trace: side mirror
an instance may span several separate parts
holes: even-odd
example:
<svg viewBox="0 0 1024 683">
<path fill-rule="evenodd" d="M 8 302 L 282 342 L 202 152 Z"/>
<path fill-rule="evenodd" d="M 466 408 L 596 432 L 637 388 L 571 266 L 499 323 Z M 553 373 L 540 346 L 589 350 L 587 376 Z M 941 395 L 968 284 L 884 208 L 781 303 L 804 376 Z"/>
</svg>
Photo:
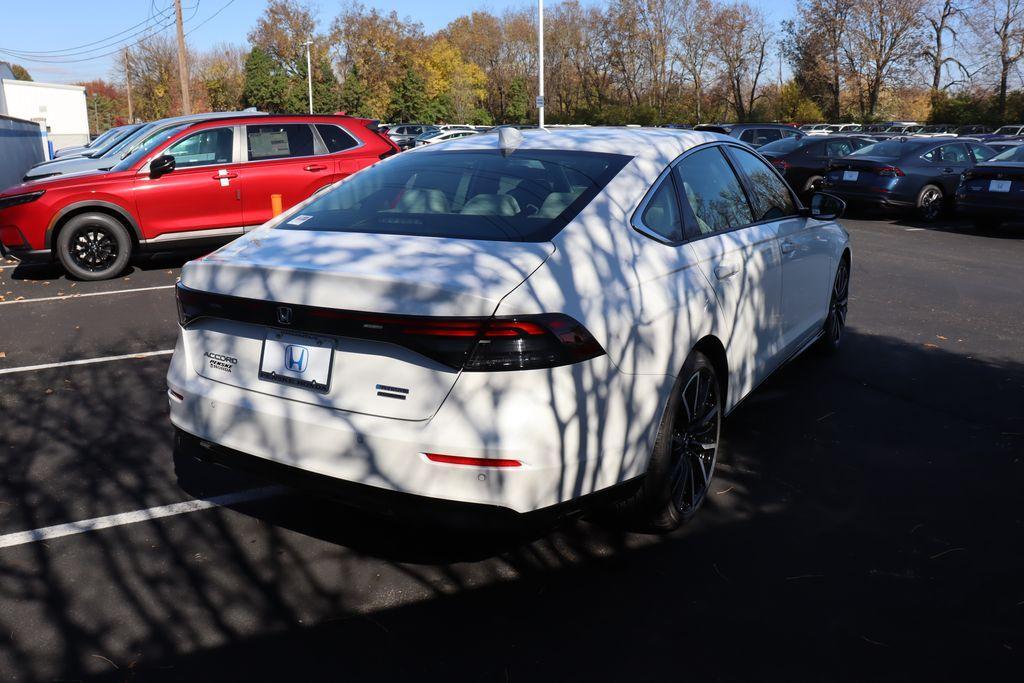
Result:
<svg viewBox="0 0 1024 683">
<path fill-rule="evenodd" d="M 153 160 L 150 164 L 150 170 L 149 172 L 150 178 L 155 179 L 174 171 L 176 162 L 174 156 L 168 155 L 162 155 Z"/>
<path fill-rule="evenodd" d="M 822 192 L 816 192 L 811 195 L 809 208 L 805 210 L 805 215 L 818 220 L 826 221 L 838 219 L 843 215 L 847 204 L 841 199 L 833 195 Z"/>
</svg>

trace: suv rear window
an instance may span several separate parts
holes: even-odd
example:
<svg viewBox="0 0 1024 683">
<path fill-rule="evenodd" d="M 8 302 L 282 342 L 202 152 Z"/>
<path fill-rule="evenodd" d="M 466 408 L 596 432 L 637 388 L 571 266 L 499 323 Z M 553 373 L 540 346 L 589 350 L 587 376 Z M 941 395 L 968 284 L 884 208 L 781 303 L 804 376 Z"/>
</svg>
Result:
<svg viewBox="0 0 1024 683">
<path fill-rule="evenodd" d="M 497 149 L 438 151 L 404 154 L 360 171 L 302 209 L 303 214 L 277 226 L 282 229 L 393 234 L 484 240 L 537 242 L 550 240 L 588 204 L 632 158 L 624 155 L 560 150 L 519 150 L 506 157 Z"/>
</svg>

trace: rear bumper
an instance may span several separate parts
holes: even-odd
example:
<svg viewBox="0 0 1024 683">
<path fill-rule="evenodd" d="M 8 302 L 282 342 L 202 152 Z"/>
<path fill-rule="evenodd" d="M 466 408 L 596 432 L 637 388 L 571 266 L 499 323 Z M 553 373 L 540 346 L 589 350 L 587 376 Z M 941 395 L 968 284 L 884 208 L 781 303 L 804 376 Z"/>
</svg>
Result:
<svg viewBox="0 0 1024 683">
<path fill-rule="evenodd" d="M 623 406 L 606 398 L 628 394 L 614 383 L 621 380 L 605 356 L 584 363 L 545 370 L 498 373 L 464 373 L 436 413 L 428 420 L 403 420 L 342 411 L 328 405 L 300 402 L 254 392 L 203 377 L 195 372 L 180 337 L 168 373 L 169 397 L 171 421 L 178 429 L 217 446 L 243 455 L 259 466 L 281 465 L 300 472 L 385 491 L 450 502 L 479 505 L 526 513 L 564 505 L 635 478 L 645 470 L 649 451 L 648 430 L 640 427 L 655 425 L 654 415 L 625 420 Z M 522 467 L 484 467 L 438 463 L 427 459 L 425 453 L 520 460 Z M 593 386 L 594 376 L 611 385 L 599 390 Z"/>
<path fill-rule="evenodd" d="M 1024 204 L 1019 199 L 986 197 L 984 198 L 969 195 L 958 198 L 956 209 L 958 214 L 966 218 L 973 218 L 978 217 L 1008 219 L 1015 218 L 1020 221 L 1024 215 Z"/>
<path fill-rule="evenodd" d="M 902 209 L 915 207 L 915 201 L 900 195 L 880 192 L 851 189 L 833 184 L 825 185 L 823 190 L 835 195 L 854 206 L 867 206 L 883 208 L 897 208 Z"/>
</svg>

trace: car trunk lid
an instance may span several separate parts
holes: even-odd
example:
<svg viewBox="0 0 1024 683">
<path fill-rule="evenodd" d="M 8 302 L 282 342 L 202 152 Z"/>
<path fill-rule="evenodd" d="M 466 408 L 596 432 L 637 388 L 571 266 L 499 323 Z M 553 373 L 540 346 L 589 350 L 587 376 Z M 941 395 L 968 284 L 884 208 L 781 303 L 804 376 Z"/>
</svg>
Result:
<svg viewBox="0 0 1024 683">
<path fill-rule="evenodd" d="M 502 298 L 517 287 L 555 251 L 551 243 L 519 243 L 448 239 L 412 236 L 268 229 L 264 227 L 183 268 L 182 286 L 216 300 L 206 313 L 187 326 L 184 335 L 195 371 L 207 378 L 260 393 L 341 410 L 408 420 L 426 420 L 438 409 L 459 376 L 459 369 L 417 352 L 415 344 L 398 343 L 378 331 L 393 328 L 395 319 L 422 329 L 425 321 L 491 317 Z M 297 383 L 300 373 L 286 371 L 287 353 L 305 353 L 313 365 L 327 358 L 327 373 L 312 378 L 314 385 Z M 328 318 L 341 323 L 327 326 L 319 323 Z"/>
</svg>

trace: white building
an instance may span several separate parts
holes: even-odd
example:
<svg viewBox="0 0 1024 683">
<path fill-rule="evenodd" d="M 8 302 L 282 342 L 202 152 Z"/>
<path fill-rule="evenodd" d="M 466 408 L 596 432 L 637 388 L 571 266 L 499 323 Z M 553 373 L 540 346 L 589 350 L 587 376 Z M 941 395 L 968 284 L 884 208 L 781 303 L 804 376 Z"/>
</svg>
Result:
<svg viewBox="0 0 1024 683">
<path fill-rule="evenodd" d="M 37 122 L 45 130 L 55 149 L 73 145 L 83 145 L 89 142 L 89 131 L 85 87 L 79 86 L 15 80 L 5 64 L 0 63 L 0 115 Z"/>
</svg>

